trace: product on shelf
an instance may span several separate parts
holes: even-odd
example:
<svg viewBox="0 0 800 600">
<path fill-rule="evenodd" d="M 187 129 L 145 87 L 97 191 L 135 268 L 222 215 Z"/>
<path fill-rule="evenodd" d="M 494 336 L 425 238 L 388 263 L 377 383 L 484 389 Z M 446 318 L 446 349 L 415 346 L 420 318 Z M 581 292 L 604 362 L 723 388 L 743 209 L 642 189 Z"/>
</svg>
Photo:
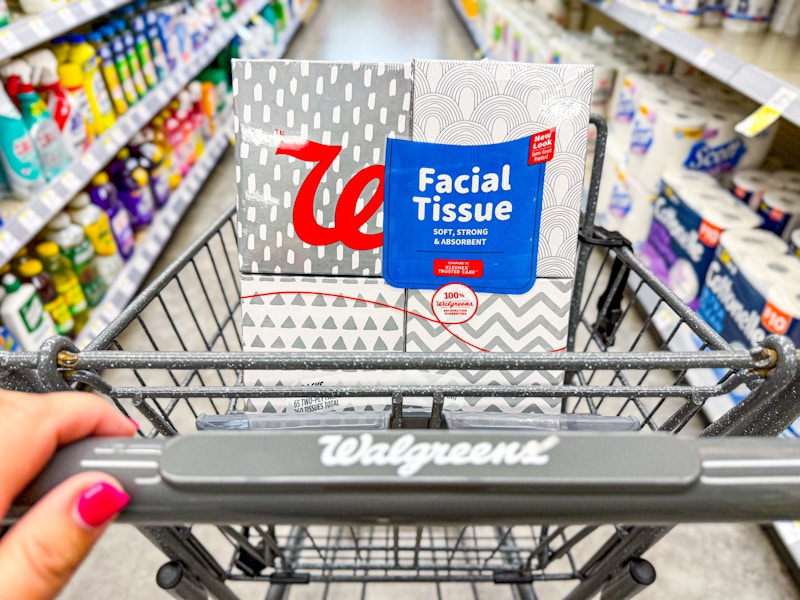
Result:
<svg viewBox="0 0 800 600">
<path fill-rule="evenodd" d="M 71 63 L 66 63 L 58 66 L 58 75 L 68 94 L 69 108 L 69 118 L 63 130 L 66 144 L 72 150 L 74 155 L 79 155 L 91 145 L 94 135 L 94 118 L 83 83 L 83 74 L 79 66 Z"/>
<path fill-rule="evenodd" d="M 70 218 L 76 224 L 82 227 L 95 252 L 95 264 L 100 275 L 110 287 L 123 267 L 124 263 L 118 249 L 107 214 L 99 207 L 91 203 L 89 193 L 81 192 L 67 206 Z"/>
<path fill-rule="evenodd" d="M 68 258 L 60 253 L 58 245 L 53 242 L 42 242 L 36 246 L 36 251 L 42 263 L 44 269 L 53 279 L 57 293 L 65 299 L 75 323 L 75 331 L 79 332 L 88 320 L 89 305 L 81 283 Z"/>
<path fill-rule="evenodd" d="M 101 74 L 115 111 L 118 116 L 125 114 L 128 108 L 128 102 L 117 68 L 117 64 L 114 58 L 114 54 L 109 43 L 104 38 L 101 30 L 89 33 L 86 37 L 87 42 L 95 48 L 97 55 Z"/>
<path fill-rule="evenodd" d="M 50 315 L 45 309 L 41 299 L 33 285 L 27 283 L 23 284 L 13 275 L 9 273 L 2 276 L 2 282 L 6 295 L 0 306 L 0 315 L 4 324 L 11 332 L 23 350 L 33 351 L 38 350 L 47 339 L 56 335 L 56 328 Z"/>
<path fill-rule="evenodd" d="M 651 271 L 693 309 L 697 308 L 700 291 L 720 237 L 723 231 L 742 229 L 754 229 L 762 225 L 762 219 L 735 199 L 728 191 L 704 178 L 699 179 L 690 171 L 669 171 L 664 174 L 663 190 L 653 203 L 653 219 L 648 238 L 641 250 L 642 259 Z"/>
<path fill-rule="evenodd" d="M 0 129 L 2 133 L 0 137 L 0 157 L 5 175 L 10 189 L 15 195 L 25 198 L 45 185 L 46 180 L 40 159 L 33 141 L 26 124 L 17 108 L 4 90 L 0 87 Z"/>
<path fill-rule="evenodd" d="M 107 130 L 115 123 L 116 115 L 101 73 L 97 59 L 97 54 L 93 46 L 87 42 L 84 36 L 79 36 L 72 42 L 69 57 L 69 62 L 80 67 L 83 73 L 84 87 L 92 113 L 94 131 L 99 134 Z"/>
<path fill-rule="evenodd" d="M 130 221 L 130 216 L 127 210 L 119 200 L 117 188 L 110 181 L 108 174 L 100 171 L 92 180 L 90 191 L 92 202 L 107 213 L 113 235 L 120 254 L 124 259 L 129 258 L 134 251 L 135 243 L 134 231 Z"/>
<path fill-rule="evenodd" d="M 33 141 L 34 147 L 39 157 L 45 178 L 50 181 L 70 166 L 72 154 L 68 151 L 60 130 L 50 115 L 45 104 L 29 83 L 21 83 L 19 89 L 20 113 Z"/>
<path fill-rule="evenodd" d="M 23 283 L 29 283 L 33 285 L 39 295 L 45 309 L 53 320 L 57 334 L 73 337 L 75 333 L 75 323 L 65 298 L 57 292 L 55 284 L 50 275 L 44 270 L 40 260 L 32 258 L 20 264 L 18 271 Z"/>
<path fill-rule="evenodd" d="M 64 130 L 70 118 L 71 108 L 67 92 L 58 74 L 58 63 L 54 54 L 49 49 L 40 49 L 29 53 L 24 56 L 25 61 L 31 66 L 31 77 L 30 81 L 45 102 L 51 116 L 60 130 Z"/>
<path fill-rule="evenodd" d="M 56 243 L 64 255 L 70 262 L 74 271 L 77 275 L 89 306 L 93 307 L 98 305 L 106 292 L 107 284 L 98 271 L 95 262 L 95 252 L 83 229 L 78 225 L 73 224 L 68 216 L 62 212 L 52 219 L 48 225 L 45 236 L 48 240 Z"/>
</svg>

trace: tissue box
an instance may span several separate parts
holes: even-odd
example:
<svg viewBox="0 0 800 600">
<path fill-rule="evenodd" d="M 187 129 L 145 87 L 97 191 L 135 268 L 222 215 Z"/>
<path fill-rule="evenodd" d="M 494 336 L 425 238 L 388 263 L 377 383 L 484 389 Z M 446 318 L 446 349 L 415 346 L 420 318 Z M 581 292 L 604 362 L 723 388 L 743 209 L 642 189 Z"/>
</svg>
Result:
<svg viewBox="0 0 800 600">
<path fill-rule="evenodd" d="M 484 350 L 506 352 L 557 352 L 565 349 L 568 329 L 569 306 L 573 285 L 572 279 L 538 279 L 531 291 L 520 295 L 477 293 L 478 305 L 474 316 L 463 324 L 448 324 L 446 328 L 435 322 L 414 316 L 432 317 L 432 302 L 435 292 L 428 290 L 409 290 L 408 301 L 409 314 L 406 329 L 406 352 L 478 352 Z M 558 385 L 563 383 L 563 371 L 510 371 L 440 371 L 449 384 L 500 385 Z M 458 399 L 457 409 L 490 412 L 558 412 L 560 399 L 499 397 L 464 397 Z"/>
<path fill-rule="evenodd" d="M 376 167 L 381 174 L 387 137 L 411 137 L 411 66 L 407 64 L 358 63 L 332 63 L 301 61 L 255 61 L 235 60 L 233 70 L 236 146 L 236 179 L 238 190 L 238 232 L 241 273 L 376 276 L 381 275 L 381 247 L 360 250 L 352 238 L 381 235 L 383 228 L 382 197 L 372 198 L 377 190 Z M 365 192 L 353 198 L 351 183 L 358 172 L 371 180 Z M 309 140 L 329 148 L 306 148 L 301 161 L 291 145 L 299 140 Z M 353 223 L 354 212 L 366 218 L 364 223 Z M 347 196 L 355 202 L 345 209 Z"/>
<path fill-rule="evenodd" d="M 394 288 L 376 278 L 311 277 L 253 275 L 242 274 L 242 292 L 243 348 L 250 351 L 267 352 L 402 352 L 404 348 L 405 308 L 405 290 Z M 274 370 L 266 371 L 244 370 L 243 381 L 245 385 L 293 386 L 300 385 L 321 385 L 386 384 L 386 379 L 376 372 L 366 373 L 301 370 Z M 304 398 L 291 400 L 253 399 L 248 408 L 268 412 L 311 412 L 323 409 L 341 409 L 353 405 L 351 401 L 314 399 Z M 364 400 L 360 405 L 374 407 L 374 402 Z"/>
<path fill-rule="evenodd" d="M 554 352 L 566 347 L 567 325 L 573 283 L 593 75 L 591 65 L 541 65 L 484 61 L 414 61 L 408 64 L 239 61 L 233 62 L 238 200 L 238 236 L 242 277 L 244 350 L 257 351 L 469 351 Z M 384 228 L 391 220 L 383 207 L 395 154 L 387 162 L 387 140 L 410 140 L 450 146 L 472 146 L 483 160 L 484 145 L 508 143 L 519 149 L 513 169 L 537 168 L 540 187 L 521 197 L 534 205 L 538 238 L 533 227 L 512 232 L 525 239 L 532 257 L 527 273 L 530 286 L 507 287 L 521 293 L 485 293 L 478 281 L 493 267 L 491 260 L 460 260 L 458 252 L 430 254 L 431 284 L 405 285 L 390 278 L 384 261 L 397 256 L 384 247 Z M 432 382 L 518 385 L 562 383 L 562 373 L 538 372 L 354 373 L 246 373 L 245 385 L 427 384 Z M 463 323 L 430 316 L 437 287 L 461 279 L 480 291 L 472 297 L 476 309 Z M 504 398 L 459 398 L 448 400 L 448 408 L 486 411 L 557 412 L 558 406 L 543 400 Z M 334 406 L 306 398 L 291 402 L 253 401 L 247 407 L 261 411 L 306 411 L 360 407 L 379 410 L 387 404 L 387 399 L 340 403 Z M 497 192 L 501 169 L 498 162 L 495 186 L 469 192 L 441 191 L 444 223 L 448 220 L 447 202 L 478 203 L 482 195 Z M 312 305 L 306 301 L 317 292 L 326 298 L 361 297 L 363 305 Z M 511 212 L 494 193 L 495 221 L 502 221 Z M 299 292 L 307 306 L 288 302 L 285 291 Z M 403 243 L 406 229 L 390 230 Z M 480 231 L 468 224 L 450 231 Z M 265 306 L 268 297 L 287 304 Z M 495 147 L 493 157 L 507 156 Z M 310 318 L 307 330 L 299 322 Z"/>
</svg>

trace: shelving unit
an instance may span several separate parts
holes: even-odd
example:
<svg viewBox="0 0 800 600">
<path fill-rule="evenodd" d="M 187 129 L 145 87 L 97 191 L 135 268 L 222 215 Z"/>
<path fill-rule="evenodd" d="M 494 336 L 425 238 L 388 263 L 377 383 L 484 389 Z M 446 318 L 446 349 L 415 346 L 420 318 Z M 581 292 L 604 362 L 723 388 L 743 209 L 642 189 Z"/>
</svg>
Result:
<svg viewBox="0 0 800 600">
<path fill-rule="evenodd" d="M 39 193 L 30 199 L 17 214 L 6 222 L 0 232 L 0 265 L 8 262 L 16 252 L 31 240 L 53 216 L 59 212 L 71 199 L 89 183 L 92 177 L 104 167 L 129 140 L 140 130 L 224 48 L 236 34 L 236 30 L 244 25 L 265 6 L 267 0 L 252 0 L 227 21 L 223 22 L 189 64 L 183 65 L 171 73 L 168 79 L 161 82 L 136 104 L 117 120 L 114 126 L 97 139 L 83 155 Z"/>
<path fill-rule="evenodd" d="M 76 340 L 78 347 L 83 348 L 107 326 L 127 305 L 142 283 L 171 237 L 176 226 L 213 170 L 229 143 L 233 119 L 230 113 L 223 121 L 219 130 L 207 145 L 205 151 L 170 197 L 169 201 L 158 213 L 146 233 L 144 239 L 139 239 L 136 249 L 111 287 L 100 305 L 93 310 L 90 319 Z"/>
<path fill-rule="evenodd" d="M 171 237 L 174 230 L 185 212 L 195 199 L 228 145 L 233 132 L 233 117 L 230 111 L 221 120 L 219 130 L 208 144 L 202 156 L 172 195 L 167 203 L 159 212 L 143 238 L 138 240 L 136 249 L 99 306 L 94 309 L 89 321 L 75 342 L 78 347 L 83 348 L 120 314 L 134 296 Z M 289 44 L 312 8 L 313 2 L 307 0 L 300 15 L 281 33 L 278 43 L 270 46 L 266 58 L 279 58 L 284 55 Z"/>
<path fill-rule="evenodd" d="M 582 0 L 586 4 L 629 29 L 650 40 L 671 53 L 757 102 L 780 110 L 782 117 L 800 126 L 800 70 L 795 66 L 800 43 L 779 35 L 745 35 L 728 32 L 720 28 L 703 28 L 692 30 L 681 30 L 660 22 L 657 16 L 646 14 L 618 0 L 605 0 L 598 2 Z M 702 347 L 699 340 L 685 325 L 673 332 L 679 318 L 668 306 L 661 306 L 653 313 L 659 299 L 644 287 L 636 295 L 645 314 L 653 314 L 651 322 L 661 337 L 669 340 L 668 349 L 677 352 L 696 352 Z M 800 584 L 800 521 L 786 521 L 764 526 L 766 533 L 785 562 L 790 573 Z M 747 389 L 741 389 L 723 396 L 706 400 L 702 412 L 713 423 L 747 395 Z M 490 55 L 483 35 L 465 13 L 461 0 L 452 0 L 453 5 L 476 45 L 484 55 Z M 685 378 L 691 386 L 714 386 L 725 373 L 712 370 L 689 370 Z M 638 278 L 631 273 L 628 284 L 631 289 L 636 289 Z M 789 430 L 784 437 L 797 437 L 800 433 Z"/>
<path fill-rule="evenodd" d="M 16 55 L 41 44 L 59 35 L 71 30 L 130 2 L 130 0 L 84 0 L 77 2 L 73 2 L 62 7 L 20 19 L 0 29 L 0 60 Z"/>
<path fill-rule="evenodd" d="M 784 118 L 800 126 L 800 71 L 797 67 L 796 58 L 800 46 L 794 39 L 774 34 L 740 34 L 729 32 L 721 28 L 701 28 L 690 30 L 682 30 L 661 22 L 657 15 L 647 14 L 619 0 L 605 0 L 601 2 L 583 0 L 585 4 L 663 48 L 721 82 L 763 105 L 779 104 Z"/>
</svg>

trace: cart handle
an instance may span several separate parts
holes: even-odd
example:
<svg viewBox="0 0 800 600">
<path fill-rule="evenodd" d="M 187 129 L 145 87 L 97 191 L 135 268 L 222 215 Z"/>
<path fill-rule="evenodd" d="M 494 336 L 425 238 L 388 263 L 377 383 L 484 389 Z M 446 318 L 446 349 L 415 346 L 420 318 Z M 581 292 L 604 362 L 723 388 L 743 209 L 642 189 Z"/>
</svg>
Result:
<svg viewBox="0 0 800 600">
<path fill-rule="evenodd" d="M 85 471 L 103 471 L 117 478 L 132 497 L 119 522 L 138 524 L 211 523 L 454 523 L 529 523 L 594 524 L 621 522 L 632 524 L 671 524 L 681 522 L 747 521 L 762 522 L 800 518 L 800 444 L 786 440 L 758 438 L 694 439 L 667 435 L 503 432 L 393 431 L 369 432 L 209 432 L 165 439 L 90 438 L 61 449 L 36 481 L 17 499 L 6 520 L 15 521 L 43 494 L 71 475 Z"/>
</svg>

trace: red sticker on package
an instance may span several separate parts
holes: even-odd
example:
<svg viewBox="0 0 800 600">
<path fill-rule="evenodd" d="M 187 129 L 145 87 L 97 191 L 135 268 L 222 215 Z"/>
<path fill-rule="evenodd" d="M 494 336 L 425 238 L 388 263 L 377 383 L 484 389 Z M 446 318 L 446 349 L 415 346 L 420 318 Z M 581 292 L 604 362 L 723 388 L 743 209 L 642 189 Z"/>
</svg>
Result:
<svg viewBox="0 0 800 600">
<path fill-rule="evenodd" d="M 469 286 L 459 283 L 451 283 L 440 287 L 434 294 L 431 301 L 431 310 L 438 321 L 445 325 L 455 325 L 467 322 L 478 312 L 478 296 Z"/>
<path fill-rule="evenodd" d="M 553 159 L 555 152 L 556 128 L 552 128 L 535 134 L 530 137 L 530 142 L 528 164 L 532 165 L 547 162 Z"/>
<path fill-rule="evenodd" d="M 464 260 L 442 259 L 434 259 L 434 273 L 436 276 L 453 277 L 460 277 L 479 278 L 483 277 L 483 260 Z"/>
</svg>

